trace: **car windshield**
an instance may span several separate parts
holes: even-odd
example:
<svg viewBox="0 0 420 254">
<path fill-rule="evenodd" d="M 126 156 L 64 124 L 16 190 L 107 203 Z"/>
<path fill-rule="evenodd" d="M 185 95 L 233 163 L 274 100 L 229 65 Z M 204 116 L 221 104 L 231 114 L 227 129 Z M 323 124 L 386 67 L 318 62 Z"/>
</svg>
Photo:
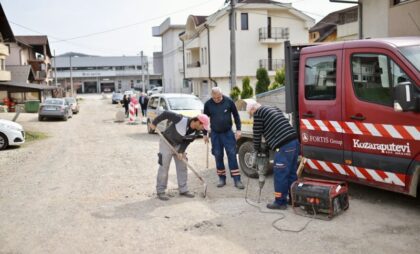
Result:
<svg viewBox="0 0 420 254">
<path fill-rule="evenodd" d="M 168 102 L 171 109 L 174 110 L 202 110 L 203 108 L 203 104 L 198 98 L 190 97 L 176 97 L 172 98 L 168 98 Z"/>
<path fill-rule="evenodd" d="M 413 46 L 401 47 L 400 50 L 402 53 L 411 64 L 419 71 L 420 71 L 420 45 L 417 45 Z"/>
<path fill-rule="evenodd" d="M 71 103 L 75 103 L 75 99 L 73 98 L 66 98 L 66 102 Z"/>
<path fill-rule="evenodd" d="M 45 99 L 45 104 L 61 105 L 63 104 L 63 100 L 57 99 L 47 99 L 46 101 Z"/>
</svg>

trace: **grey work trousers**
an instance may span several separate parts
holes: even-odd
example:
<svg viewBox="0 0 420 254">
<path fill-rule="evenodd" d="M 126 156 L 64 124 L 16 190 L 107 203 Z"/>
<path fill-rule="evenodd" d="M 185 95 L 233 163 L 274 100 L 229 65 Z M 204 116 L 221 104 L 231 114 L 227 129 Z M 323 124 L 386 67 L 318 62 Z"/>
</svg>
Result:
<svg viewBox="0 0 420 254">
<path fill-rule="evenodd" d="M 159 167 L 157 177 L 157 183 L 156 187 L 157 193 L 164 193 L 167 187 L 168 179 L 168 173 L 170 165 L 172 158 L 174 158 L 176 169 L 179 192 L 183 193 L 188 191 L 187 183 L 188 173 L 186 164 L 181 160 L 179 160 L 176 153 L 174 153 L 161 137 L 159 145 Z"/>
</svg>

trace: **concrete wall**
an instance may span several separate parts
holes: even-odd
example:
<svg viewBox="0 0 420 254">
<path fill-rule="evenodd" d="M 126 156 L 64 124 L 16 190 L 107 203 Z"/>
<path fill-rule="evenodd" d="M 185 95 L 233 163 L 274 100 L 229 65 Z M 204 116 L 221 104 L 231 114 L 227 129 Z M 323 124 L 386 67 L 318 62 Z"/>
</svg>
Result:
<svg viewBox="0 0 420 254">
<path fill-rule="evenodd" d="M 396 36 L 420 36 L 420 1 L 416 0 L 418 1 L 409 2 L 390 7 L 389 12 L 389 19 L 388 23 L 389 31 L 388 35 L 391 37 Z"/>
<path fill-rule="evenodd" d="M 363 8 L 363 38 L 372 37 L 370 38 L 388 37 L 388 18 L 389 12 L 388 14 L 389 6 L 390 2 L 382 0 L 381 1 L 375 0 L 362 0 Z"/>
<path fill-rule="evenodd" d="M 180 70 L 180 66 L 182 68 L 183 59 L 182 54 L 182 43 L 179 39 L 178 35 L 184 30 L 182 29 L 170 29 L 162 35 L 162 43 L 163 65 L 163 80 L 162 80 L 165 93 L 166 92 L 174 92 L 178 93 L 182 92 L 183 78 L 183 74 Z"/>
</svg>

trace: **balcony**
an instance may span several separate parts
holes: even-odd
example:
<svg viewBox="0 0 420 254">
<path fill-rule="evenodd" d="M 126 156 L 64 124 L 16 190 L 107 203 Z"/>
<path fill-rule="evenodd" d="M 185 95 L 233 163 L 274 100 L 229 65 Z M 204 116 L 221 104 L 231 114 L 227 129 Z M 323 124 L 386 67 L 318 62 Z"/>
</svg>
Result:
<svg viewBox="0 0 420 254">
<path fill-rule="evenodd" d="M 40 81 L 42 81 L 46 79 L 47 78 L 47 74 L 46 71 L 36 71 L 35 74 L 35 80 Z"/>
<path fill-rule="evenodd" d="M 0 44 L 0 55 L 7 56 L 9 56 L 9 49 L 5 44 L 1 43 Z"/>
<path fill-rule="evenodd" d="M 275 71 L 284 67 L 284 60 L 282 59 L 260 59 L 259 62 L 259 66 L 260 68 L 264 68 L 268 71 Z"/>
<path fill-rule="evenodd" d="M 289 28 L 277 27 L 262 27 L 264 28 L 259 28 L 259 40 L 261 43 L 274 44 L 285 43 L 283 42 L 289 39 Z"/>
<path fill-rule="evenodd" d="M 9 71 L 4 70 L 0 70 L 0 81 L 10 81 L 11 79 L 11 72 Z"/>
<path fill-rule="evenodd" d="M 199 68 L 201 66 L 199 61 L 195 61 L 197 62 L 189 63 L 187 64 L 187 68 Z"/>
</svg>

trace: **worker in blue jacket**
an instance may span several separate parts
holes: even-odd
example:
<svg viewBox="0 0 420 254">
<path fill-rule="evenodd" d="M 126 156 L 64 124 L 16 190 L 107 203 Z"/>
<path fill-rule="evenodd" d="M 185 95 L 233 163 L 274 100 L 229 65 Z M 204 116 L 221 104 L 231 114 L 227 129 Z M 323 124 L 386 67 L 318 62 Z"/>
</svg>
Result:
<svg viewBox="0 0 420 254">
<path fill-rule="evenodd" d="M 213 87 L 211 94 L 212 98 L 207 101 L 204 106 L 204 114 L 208 115 L 210 119 L 210 127 L 211 131 L 210 135 L 212 147 L 212 153 L 215 157 L 217 173 L 219 180 L 217 187 L 222 187 L 226 185 L 226 173 L 224 161 L 224 151 L 226 151 L 231 178 L 233 178 L 235 187 L 239 189 L 244 189 L 244 185 L 241 181 L 241 177 L 236 155 L 237 154 L 236 147 L 236 140 L 240 138 L 241 132 L 241 123 L 237 108 L 232 100 L 226 96 L 223 95 L 221 89 L 218 87 Z M 236 134 L 232 130 L 232 115 L 234 119 L 236 127 Z M 205 135 L 205 142 L 208 142 L 208 137 Z"/>
</svg>

